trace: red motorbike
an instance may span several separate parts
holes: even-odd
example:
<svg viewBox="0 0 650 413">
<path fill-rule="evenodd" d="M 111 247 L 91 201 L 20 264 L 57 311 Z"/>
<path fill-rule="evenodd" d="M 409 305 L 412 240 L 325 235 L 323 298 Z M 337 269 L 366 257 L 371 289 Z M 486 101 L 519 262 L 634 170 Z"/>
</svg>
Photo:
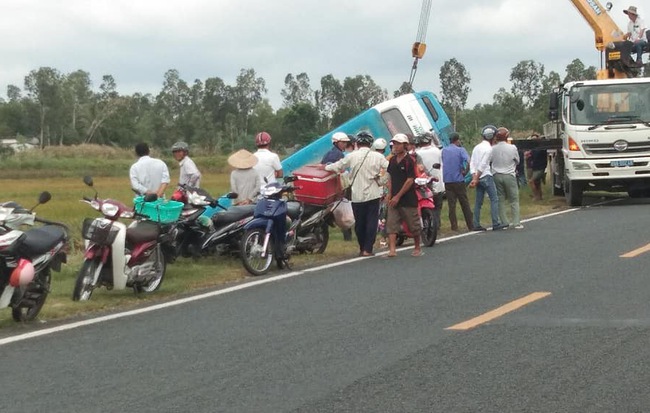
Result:
<svg viewBox="0 0 650 413">
<path fill-rule="evenodd" d="M 82 228 L 82 236 L 85 241 L 84 259 L 76 281 L 72 299 L 76 301 L 90 300 L 93 290 L 104 285 L 108 290 L 131 288 L 137 293 L 143 292 L 147 293 L 158 290 L 165 274 L 167 261 L 166 246 L 170 246 L 174 239 L 175 223 L 163 224 L 150 220 L 146 216 L 118 201 L 110 199 L 99 199 L 96 191 L 93 199 L 84 197 L 83 201 L 102 214 L 101 218 L 85 218 Z M 121 218 L 137 218 L 128 226 L 118 220 Z M 154 202 L 156 198 L 155 194 L 144 198 L 144 202 Z M 93 186 L 92 178 L 86 176 L 83 181 L 89 186 Z"/>
<path fill-rule="evenodd" d="M 421 221 L 421 244 L 427 247 L 432 247 L 435 243 L 438 231 L 435 207 L 434 203 L 433 192 L 431 188 L 432 177 L 422 176 L 416 178 L 414 183 L 418 200 L 418 211 Z M 402 231 L 397 234 L 397 240 L 396 245 L 401 246 L 407 238 L 413 238 L 405 222 L 402 222 Z"/>
</svg>

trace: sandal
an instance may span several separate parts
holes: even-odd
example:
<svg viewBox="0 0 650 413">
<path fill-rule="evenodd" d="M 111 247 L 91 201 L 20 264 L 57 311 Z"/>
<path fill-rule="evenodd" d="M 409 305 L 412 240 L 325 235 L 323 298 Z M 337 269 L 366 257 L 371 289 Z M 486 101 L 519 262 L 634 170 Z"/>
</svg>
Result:
<svg viewBox="0 0 650 413">
<path fill-rule="evenodd" d="M 420 257 L 426 254 L 422 251 L 416 252 L 415 251 L 410 255 L 413 257 Z"/>
</svg>

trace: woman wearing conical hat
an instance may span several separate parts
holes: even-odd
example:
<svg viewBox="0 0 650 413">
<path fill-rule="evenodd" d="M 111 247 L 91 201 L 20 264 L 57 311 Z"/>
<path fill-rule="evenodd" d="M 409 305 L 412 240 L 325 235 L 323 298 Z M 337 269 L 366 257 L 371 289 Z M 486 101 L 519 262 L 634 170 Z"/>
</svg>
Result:
<svg viewBox="0 0 650 413">
<path fill-rule="evenodd" d="M 233 169 L 230 176 L 230 181 L 231 191 L 237 193 L 238 197 L 234 201 L 234 205 L 243 205 L 253 203 L 258 194 L 263 183 L 260 175 L 253 168 L 258 162 L 257 157 L 245 149 L 242 149 L 229 156 L 228 163 Z"/>
</svg>

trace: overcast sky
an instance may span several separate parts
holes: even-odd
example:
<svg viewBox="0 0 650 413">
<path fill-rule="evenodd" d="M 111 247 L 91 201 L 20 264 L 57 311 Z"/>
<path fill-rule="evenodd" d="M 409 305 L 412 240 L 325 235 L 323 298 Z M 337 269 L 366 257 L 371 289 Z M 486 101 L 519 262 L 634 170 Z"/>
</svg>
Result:
<svg viewBox="0 0 650 413">
<path fill-rule="evenodd" d="M 412 64 L 411 47 L 416 37 L 422 0 L 126 0 L 1 0 L 0 21 L 0 97 L 6 97 L 6 86 L 12 84 L 23 88 L 25 76 L 32 70 L 44 66 L 52 67 L 66 74 L 80 69 L 90 73 L 96 90 L 104 74 L 115 77 L 120 94 L 156 93 L 161 89 L 164 72 L 175 68 L 186 82 L 218 76 L 232 85 L 241 68 L 252 68 L 266 80 L 270 102 L 276 110 L 282 103 L 280 94 L 286 74 L 306 72 L 314 89 L 318 89 L 321 77 L 330 73 L 341 80 L 348 76 L 367 74 L 391 94 L 408 78 Z M 594 47 L 593 32 L 569 0 L 433 0 L 426 42 L 428 51 L 420 63 L 414 86 L 416 90 L 429 90 L 440 94 L 439 71 L 445 61 L 455 58 L 466 66 L 471 78 L 468 106 L 489 102 L 501 86 L 510 89 L 509 72 L 521 60 L 533 60 L 545 65 L 546 73 L 552 70 L 564 75 L 566 65 L 578 57 L 587 65 L 600 66 L 600 56 Z M 615 2 L 611 15 L 623 30 L 628 18 L 621 12 L 631 4 Z"/>
</svg>

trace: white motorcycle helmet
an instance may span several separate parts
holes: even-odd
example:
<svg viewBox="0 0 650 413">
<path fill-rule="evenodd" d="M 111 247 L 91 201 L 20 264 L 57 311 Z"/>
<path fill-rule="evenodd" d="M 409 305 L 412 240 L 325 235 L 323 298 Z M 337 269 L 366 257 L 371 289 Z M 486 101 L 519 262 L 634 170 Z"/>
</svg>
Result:
<svg viewBox="0 0 650 413">
<path fill-rule="evenodd" d="M 338 142 L 350 142 L 350 139 L 346 133 L 342 132 L 337 132 L 332 135 L 332 143 L 334 144 Z"/>
<path fill-rule="evenodd" d="M 387 144 L 386 140 L 382 138 L 377 138 L 373 143 L 372 148 L 373 150 L 384 151 L 387 145 Z"/>
</svg>

